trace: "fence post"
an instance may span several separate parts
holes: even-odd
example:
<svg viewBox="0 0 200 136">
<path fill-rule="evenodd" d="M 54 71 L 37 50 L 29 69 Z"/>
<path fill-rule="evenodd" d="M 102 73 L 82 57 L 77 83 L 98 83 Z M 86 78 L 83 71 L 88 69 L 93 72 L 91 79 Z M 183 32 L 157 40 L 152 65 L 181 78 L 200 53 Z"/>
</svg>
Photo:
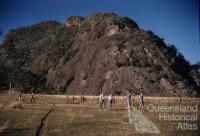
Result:
<svg viewBox="0 0 200 136">
<path fill-rule="evenodd" d="M 11 95 L 12 85 L 10 81 L 9 88 L 9 97 Z"/>
</svg>

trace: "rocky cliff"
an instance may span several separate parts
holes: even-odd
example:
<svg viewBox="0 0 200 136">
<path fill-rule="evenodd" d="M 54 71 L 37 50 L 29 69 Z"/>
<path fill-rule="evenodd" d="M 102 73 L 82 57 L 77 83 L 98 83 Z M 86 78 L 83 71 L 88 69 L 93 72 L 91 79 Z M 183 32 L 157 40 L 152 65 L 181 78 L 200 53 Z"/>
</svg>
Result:
<svg viewBox="0 0 200 136">
<path fill-rule="evenodd" d="M 83 94 L 91 95 L 98 94 L 103 91 L 107 94 L 112 93 L 116 95 L 124 95 L 130 92 L 134 94 L 142 92 L 147 95 L 162 96 L 198 95 L 199 88 L 190 74 L 191 67 L 181 54 L 177 52 L 175 46 L 168 46 L 157 36 L 153 32 L 140 29 L 136 22 L 126 17 L 120 17 L 112 13 L 104 14 L 96 13 L 86 17 L 77 16 L 69 17 L 65 24 L 61 24 L 55 21 L 47 21 L 32 26 L 24 27 L 12 30 L 5 36 L 3 43 L 0 49 L 0 84 L 1 88 L 6 88 L 11 81 L 13 86 L 24 91 L 30 91 L 52 93 Z"/>
</svg>

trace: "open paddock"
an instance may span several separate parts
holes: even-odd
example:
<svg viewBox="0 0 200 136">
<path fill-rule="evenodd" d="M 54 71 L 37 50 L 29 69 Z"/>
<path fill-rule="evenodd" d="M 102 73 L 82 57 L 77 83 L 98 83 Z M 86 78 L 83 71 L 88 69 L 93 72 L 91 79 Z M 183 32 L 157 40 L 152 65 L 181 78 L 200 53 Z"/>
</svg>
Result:
<svg viewBox="0 0 200 136">
<path fill-rule="evenodd" d="M 81 96 L 65 95 L 44 95 L 38 94 L 34 95 L 35 99 L 34 103 L 31 103 L 31 94 L 22 94 L 22 98 L 20 102 L 18 99 L 19 95 L 18 93 L 14 93 L 9 96 L 3 93 L 0 97 L 0 135 L 3 136 L 68 136 L 92 136 L 96 135 L 101 136 L 170 136 L 174 135 L 181 136 L 199 136 L 200 130 L 199 118 L 200 112 L 199 108 L 200 98 L 186 98 L 162 97 L 145 97 L 143 110 L 134 111 L 137 107 L 137 96 L 135 96 L 132 105 L 133 109 L 127 111 L 127 104 L 124 96 L 116 96 L 111 111 L 107 109 L 107 100 L 106 103 L 106 107 L 105 111 L 100 111 L 99 108 L 98 96 L 84 96 L 85 99 L 84 104 L 81 100 Z M 177 129 L 178 122 L 184 123 L 184 121 L 176 121 L 160 120 L 158 115 L 162 113 L 180 115 L 186 115 L 197 114 L 197 120 L 191 121 L 187 121 L 187 125 L 191 123 L 193 126 L 197 123 L 198 129 Z M 190 112 L 186 113 L 178 112 L 175 113 L 171 112 L 150 112 L 148 109 L 149 104 L 156 106 L 191 106 L 198 105 L 198 108 L 196 112 Z M 145 130 L 144 132 L 138 131 L 137 124 L 134 119 L 138 115 L 138 123 L 144 124 L 146 120 L 153 123 L 158 128 L 159 132 L 149 131 L 149 132 Z M 144 120 L 140 120 L 140 117 L 144 118 Z"/>
</svg>

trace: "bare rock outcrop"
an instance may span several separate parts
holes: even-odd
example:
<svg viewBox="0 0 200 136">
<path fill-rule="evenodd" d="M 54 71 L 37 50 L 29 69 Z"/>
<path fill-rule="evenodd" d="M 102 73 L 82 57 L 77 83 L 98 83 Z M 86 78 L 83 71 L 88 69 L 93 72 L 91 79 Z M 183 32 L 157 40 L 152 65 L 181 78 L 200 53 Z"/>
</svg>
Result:
<svg viewBox="0 0 200 136">
<path fill-rule="evenodd" d="M 145 31 L 139 28 L 136 22 L 126 17 L 120 17 L 112 13 L 101 14 L 103 13 L 96 13 L 87 17 L 73 16 L 68 18 L 64 25 L 54 21 L 50 21 L 11 31 L 5 38 L 6 39 L 2 46 L 0 57 L 1 63 L 0 68 L 0 72 L 5 78 L 0 80 L 0 86 L 6 86 L 11 80 L 16 88 L 20 88 L 24 91 L 30 91 L 52 93 L 81 94 L 96 95 L 103 91 L 107 94 L 112 93 L 115 95 L 125 95 L 129 92 L 136 94 L 142 92 L 147 95 L 158 96 L 180 96 L 191 95 L 193 91 L 198 96 L 199 91 L 197 86 L 190 75 L 190 66 L 187 62 L 174 48 L 166 46 L 162 39 L 161 39 L 150 31 Z M 1 73 L 7 69 L 7 76 L 6 72 Z"/>
</svg>

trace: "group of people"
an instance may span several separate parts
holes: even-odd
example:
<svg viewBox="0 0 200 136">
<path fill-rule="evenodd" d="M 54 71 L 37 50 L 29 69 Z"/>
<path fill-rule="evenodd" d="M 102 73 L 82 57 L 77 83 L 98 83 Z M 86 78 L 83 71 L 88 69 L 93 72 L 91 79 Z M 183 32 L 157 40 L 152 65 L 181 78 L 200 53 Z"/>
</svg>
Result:
<svg viewBox="0 0 200 136">
<path fill-rule="evenodd" d="M 106 107 L 104 93 L 102 92 L 99 97 L 99 107 L 101 111 L 103 108 L 103 106 L 105 111 Z M 144 103 L 144 96 L 142 92 L 138 97 L 138 105 L 137 109 L 141 109 L 139 110 L 143 109 Z M 131 108 L 131 106 L 133 102 L 134 99 L 133 99 L 131 94 L 130 93 L 124 98 L 127 100 L 128 108 Z M 113 97 L 111 93 L 108 97 L 108 104 L 109 110 L 111 110 L 113 102 Z"/>
<path fill-rule="evenodd" d="M 100 110 L 102 110 L 103 106 L 105 111 L 106 105 L 105 104 L 105 100 L 103 92 L 102 92 L 99 97 Z M 108 102 L 109 110 L 111 110 L 112 105 L 113 101 L 113 97 L 111 93 L 108 97 Z"/>
<path fill-rule="evenodd" d="M 100 110 L 106 109 L 106 105 L 104 93 L 102 92 L 99 97 L 99 106 Z M 138 102 L 137 100 L 138 104 L 137 109 L 140 108 L 138 109 L 143 109 L 144 103 L 144 96 L 142 92 L 138 97 Z M 131 106 L 133 102 L 134 99 L 133 99 L 131 94 L 129 93 L 125 98 L 127 102 L 128 108 L 131 108 Z M 109 110 L 111 110 L 114 99 L 113 95 L 111 93 L 108 97 L 108 106 Z M 34 103 L 35 102 L 35 98 L 33 93 L 31 93 L 31 103 Z M 81 96 L 81 102 L 84 103 L 85 99 L 85 97 L 83 96 Z M 19 100 L 21 101 L 21 94 L 20 92 Z"/>
</svg>

